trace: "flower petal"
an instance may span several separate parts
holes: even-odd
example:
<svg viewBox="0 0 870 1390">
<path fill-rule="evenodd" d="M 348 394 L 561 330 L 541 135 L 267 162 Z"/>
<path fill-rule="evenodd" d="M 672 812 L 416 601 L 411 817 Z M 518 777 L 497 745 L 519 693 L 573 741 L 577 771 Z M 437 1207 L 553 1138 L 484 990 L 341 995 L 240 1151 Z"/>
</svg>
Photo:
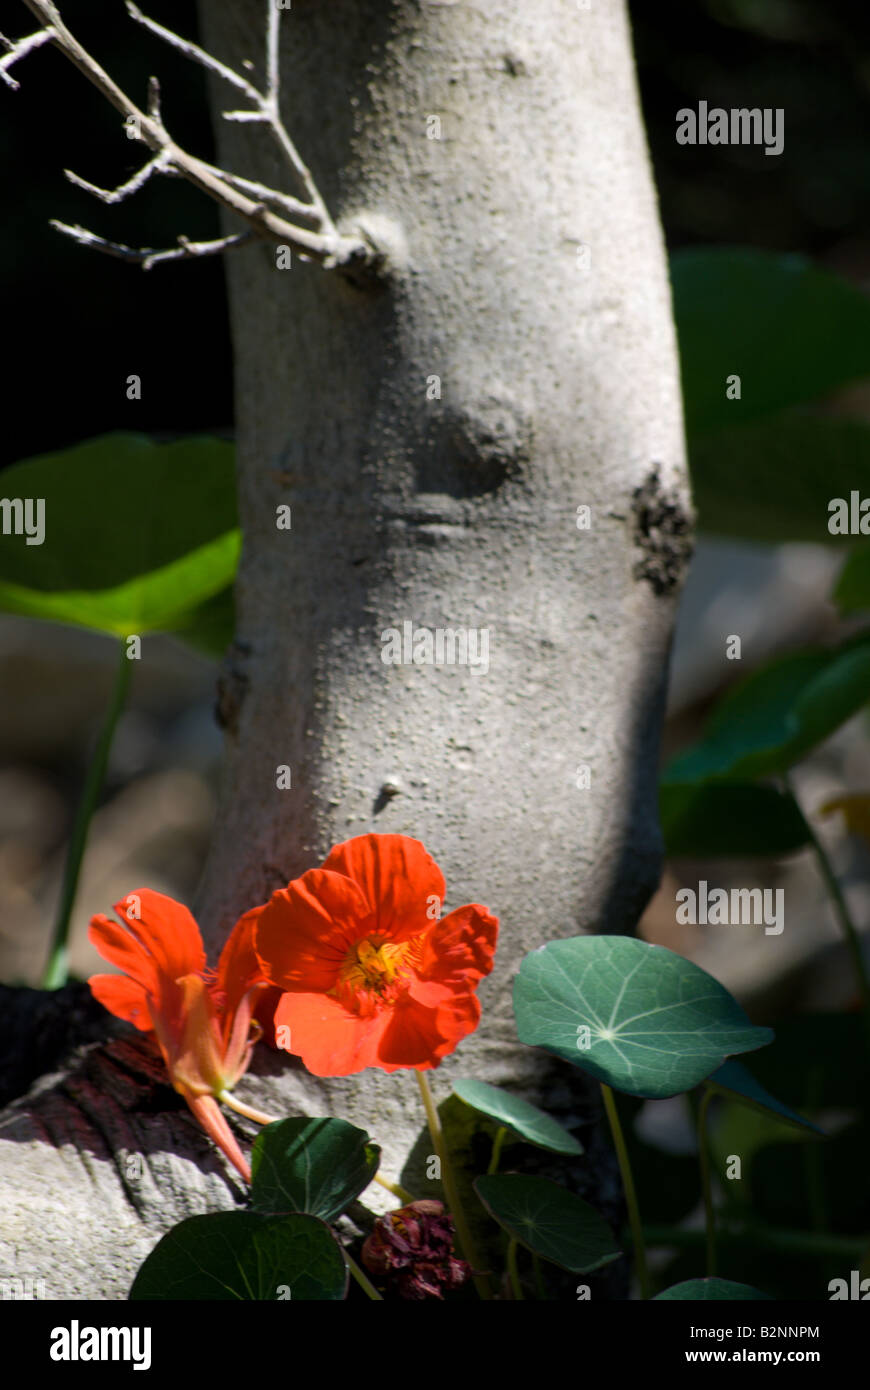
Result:
<svg viewBox="0 0 870 1390">
<path fill-rule="evenodd" d="M 262 910 L 254 927 L 255 948 L 266 979 L 284 989 L 305 993 L 327 991 L 335 986 L 340 968 L 352 946 L 373 926 L 370 909 L 361 889 L 348 878 L 336 873 L 314 868 L 275 893 Z"/>
<path fill-rule="evenodd" d="M 103 1006 L 116 1016 L 131 1023 L 139 1030 L 144 1032 L 153 1031 L 153 1023 L 148 1005 L 148 993 L 139 983 L 122 975 L 105 975 L 93 975 L 88 981 L 92 994 Z"/>
<path fill-rule="evenodd" d="M 285 1049 L 300 1057 L 307 1070 L 316 1076 L 340 1076 L 354 1074 L 371 1065 L 377 1065 L 377 1051 L 380 1038 L 390 1021 L 390 1011 L 385 1009 L 374 1015 L 364 1019 L 353 1014 L 335 999 L 323 993 L 284 993 L 275 1012 L 276 1031 L 283 1025 L 290 1028 L 290 1036 Z"/>
<path fill-rule="evenodd" d="M 433 1004 L 440 1001 L 441 995 L 432 993 L 431 998 L 424 987 L 428 981 L 459 993 L 473 991 L 481 979 L 491 971 L 498 932 L 498 920 L 481 904 L 471 904 L 456 909 L 435 925 L 424 938 L 417 975 L 420 982 L 412 988 L 416 998 Z"/>
<path fill-rule="evenodd" d="M 376 1065 L 390 1072 L 400 1066 L 424 1070 L 436 1067 L 443 1058 L 453 1052 L 459 1041 L 476 1027 L 480 1017 L 480 1006 L 475 996 L 465 995 L 456 1000 L 451 996 L 443 1006 L 431 1007 L 415 999 L 413 989 L 399 998 L 391 1012 L 389 1023 L 381 1038 Z M 448 993 L 441 985 L 442 994 Z"/>
<path fill-rule="evenodd" d="M 185 1094 L 185 1098 L 192 1112 L 204 1130 L 240 1173 L 246 1183 L 251 1183 L 251 1170 L 224 1116 L 213 1097 L 209 1095 L 196 1097 Z"/>
<path fill-rule="evenodd" d="M 351 839 L 333 848 L 323 865 L 323 869 L 345 875 L 359 885 L 375 915 L 375 932 L 397 943 L 430 929 L 445 897 L 445 880 L 437 865 L 420 841 L 407 836 L 369 834 Z"/>
<path fill-rule="evenodd" d="M 267 987 L 261 966 L 254 949 L 254 929 L 264 907 L 260 906 L 244 914 L 236 924 L 223 948 L 219 961 L 216 981 L 213 989 L 220 1001 L 221 1031 L 229 1074 L 234 1073 L 248 1051 L 251 1018 L 260 992 L 257 986 Z"/>
<path fill-rule="evenodd" d="M 150 990 L 157 992 L 160 974 L 172 980 L 188 974 L 202 972 L 206 959 L 198 926 L 186 907 L 167 896 L 148 889 L 140 889 L 115 904 L 114 909 L 124 926 L 120 929 L 108 917 L 96 916 L 92 920 L 88 937 L 101 955 Z"/>
</svg>

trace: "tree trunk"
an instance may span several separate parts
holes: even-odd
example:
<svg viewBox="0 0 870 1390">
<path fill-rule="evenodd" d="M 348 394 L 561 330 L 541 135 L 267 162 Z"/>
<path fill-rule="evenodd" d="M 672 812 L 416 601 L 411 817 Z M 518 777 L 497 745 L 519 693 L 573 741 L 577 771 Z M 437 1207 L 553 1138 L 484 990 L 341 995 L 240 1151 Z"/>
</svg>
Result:
<svg viewBox="0 0 870 1390">
<path fill-rule="evenodd" d="M 690 549 L 677 361 L 664 254 L 638 102 L 626 16 L 617 0 L 585 10 L 574 0 L 492 0 L 485 6 L 451 0 L 296 0 L 281 26 L 282 115 L 341 230 L 361 229 L 380 255 L 376 273 L 350 278 L 299 261 L 279 270 L 274 246 L 260 245 L 229 258 L 243 554 L 237 589 L 237 640 L 222 675 L 220 706 L 228 740 L 221 810 L 196 916 L 213 951 L 243 911 L 322 859 L 333 844 L 372 830 L 420 838 L 446 874 L 449 908 L 483 901 L 502 921 L 495 971 L 481 987 L 482 1025 L 433 1076 L 438 1099 L 456 1075 L 476 1075 L 548 1102 L 545 1058 L 516 1043 L 510 989 L 522 955 L 547 940 L 584 931 L 629 932 L 658 880 L 657 749 L 674 600 Z M 384 1170 L 420 1187 L 420 1108 L 408 1073 L 318 1081 L 291 1060 L 266 1057 L 239 1091 L 280 1113 L 334 1114 L 364 1126 L 384 1148 Z M 99 1194 L 119 1189 L 120 1158 L 103 1166 L 96 1193 L 82 1156 L 61 1177 L 77 1221 L 53 1236 L 29 1223 L 12 1235 L 34 1275 L 45 1260 L 69 1271 L 69 1296 L 123 1296 L 131 1263 L 118 1255 L 117 1276 L 73 1258 L 107 1222 Z M 164 1202 L 136 1213 L 152 1240 L 182 1215 L 237 1200 L 229 1182 L 220 1198 L 193 1176 L 202 1148 L 180 1116 L 157 1159 Z M 263 0 L 212 0 L 202 6 L 205 46 L 236 68 L 263 53 Z M 476 632 L 489 661 L 477 664 L 387 664 L 384 631 L 405 626 Z M 262 127 L 219 122 L 221 164 L 275 186 L 283 181 Z M 35 1185 L 27 1154 L 76 1136 L 72 1123 L 42 1132 L 38 1098 L 17 1122 L 14 1172 L 22 1223 Z M 233 91 L 214 81 L 215 112 L 234 105 Z M 291 506 L 291 530 L 276 526 L 277 508 Z M 290 766 L 292 787 L 278 790 L 278 767 Z"/>
<path fill-rule="evenodd" d="M 570 0 L 452 6 L 376 0 L 302 0 L 282 28 L 282 114 L 341 229 L 362 228 L 384 257 L 379 278 L 358 284 L 301 262 L 278 270 L 273 247 L 229 261 L 244 554 L 238 584 L 238 641 L 225 675 L 226 781 L 198 917 L 219 942 L 241 912 L 322 859 L 333 844 L 371 830 L 419 837 L 446 873 L 449 906 L 485 902 L 502 922 L 494 975 L 481 987 L 484 1023 L 435 1078 L 472 1073 L 516 1085 L 541 1063 L 515 1042 L 510 984 L 523 954 L 551 938 L 589 930 L 629 932 L 658 880 L 657 747 L 674 593 L 688 551 L 679 393 L 667 279 L 624 12 L 618 3 L 583 11 Z M 412 1090 L 380 1072 L 325 1084 L 297 1071 L 282 1088 L 282 1100 L 310 1113 L 337 1113 L 369 1128 L 386 1145 L 388 1169 L 401 1170 L 420 1124 Z M 489 665 L 386 664 L 385 631 L 475 629 Z M 261 0 L 203 5 L 206 45 L 231 65 L 257 49 Z M 274 184 L 274 159 L 256 126 L 221 125 L 221 163 Z M 278 766 L 291 767 L 292 788 L 276 788 Z M 280 506 L 291 506 L 291 530 L 275 526 Z M 591 507 L 591 528 L 577 527 L 581 505 Z"/>
</svg>

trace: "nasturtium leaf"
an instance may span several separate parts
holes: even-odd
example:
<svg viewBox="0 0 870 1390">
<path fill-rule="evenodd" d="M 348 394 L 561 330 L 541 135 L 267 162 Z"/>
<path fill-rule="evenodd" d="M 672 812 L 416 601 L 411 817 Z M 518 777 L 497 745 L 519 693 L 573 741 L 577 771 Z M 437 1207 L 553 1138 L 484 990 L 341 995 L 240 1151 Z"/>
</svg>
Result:
<svg viewBox="0 0 870 1390">
<path fill-rule="evenodd" d="M 534 1105 L 485 1082 L 472 1079 L 461 1079 L 454 1082 L 453 1090 L 465 1103 L 509 1129 L 527 1141 L 542 1148 L 567 1155 L 581 1155 L 584 1148 L 561 1124 Z"/>
<path fill-rule="evenodd" d="M 836 416 L 806 409 L 784 411 L 761 420 L 743 421 L 743 402 L 731 402 L 733 426 L 689 440 L 689 459 L 693 498 L 701 531 L 761 543 L 808 542 L 870 549 L 870 536 L 851 529 L 857 522 L 843 506 L 847 529 L 844 535 L 839 513 L 829 505 L 839 499 L 848 506 L 851 494 L 863 479 L 870 480 L 870 424 L 862 419 Z M 863 495 L 870 496 L 870 487 L 865 486 Z"/>
<path fill-rule="evenodd" d="M 366 1132 L 340 1119 L 295 1117 L 273 1123 L 265 1127 L 256 1138 L 252 1153 L 251 1203 L 254 1210 L 262 1212 L 306 1211 L 326 1221 L 332 1221 L 370 1184 L 378 1167 L 380 1148 L 371 1142 Z"/>
<path fill-rule="evenodd" d="M 861 708 L 870 698 L 870 638 L 863 634 L 837 648 L 803 650 L 778 659 L 751 674 L 719 703 L 699 742 L 672 760 L 662 778 L 666 784 L 712 781 L 735 781 L 780 774 L 826 738 Z"/>
<path fill-rule="evenodd" d="M 347 1294 L 348 1270 L 337 1242 L 323 1221 L 306 1214 L 269 1216 L 253 1212 L 222 1212 L 191 1217 L 178 1224 L 165 1234 L 141 1265 L 128 1296 L 131 1300 L 180 1301 L 342 1300 Z"/>
<path fill-rule="evenodd" d="M 31 499 L 44 503 L 44 534 L 40 544 L 29 545 L 24 535 L 5 535 L 0 550 L 0 609 L 89 627 L 118 636 L 171 628 L 233 583 L 240 545 L 236 507 L 233 445 L 219 439 L 196 437 L 161 444 L 141 435 L 116 433 L 89 440 L 70 449 L 21 461 L 4 470 L 3 489 L 7 499 Z"/>
<path fill-rule="evenodd" d="M 513 1000 L 519 1040 L 548 1049 L 620 1092 L 650 1098 L 664 1098 L 692 1088 L 718 1068 L 728 1056 L 762 1047 L 773 1039 L 772 1031 L 752 1025 L 738 1003 L 718 981 L 693 963 L 660 946 L 621 936 L 589 936 L 553 941 L 525 956 L 514 984 Z"/>
<path fill-rule="evenodd" d="M 861 290 L 835 274 L 799 256 L 738 247 L 681 249 L 671 257 L 671 276 L 681 360 L 687 431 L 690 436 L 769 414 L 785 407 L 813 401 L 840 385 L 870 375 L 870 302 Z M 727 378 L 737 372 L 741 378 L 741 399 L 728 400 L 725 390 Z"/>
<path fill-rule="evenodd" d="M 702 1278 L 690 1280 L 677 1284 L 657 1295 L 652 1301 L 775 1301 L 766 1293 L 745 1284 L 719 1278 Z"/>
<path fill-rule="evenodd" d="M 166 624 L 166 630 L 209 657 L 220 659 L 233 640 L 236 627 L 235 610 L 235 593 L 233 585 L 229 585 L 214 596 L 192 610 L 186 610 L 183 614 Z"/>
<path fill-rule="evenodd" d="M 741 1063 L 731 1060 L 725 1063 L 706 1079 L 706 1084 L 730 1098 L 737 1097 L 743 1103 L 757 1110 L 770 1114 L 792 1126 L 825 1136 L 824 1130 L 772 1096 Z"/>
<path fill-rule="evenodd" d="M 611 1262 L 621 1254 L 611 1230 L 592 1206 L 574 1194 L 547 1179 L 511 1174 L 478 1177 L 474 1184 L 478 1196 L 495 1220 L 517 1241 L 536 1254 L 574 1273 L 589 1273 Z"/>
<path fill-rule="evenodd" d="M 708 857 L 713 856 L 774 856 L 790 853 L 809 843 L 810 837 L 806 822 L 791 793 L 774 787 L 749 783 L 686 783 L 663 781 L 659 789 L 659 807 L 666 852 L 670 856 Z"/>
<path fill-rule="evenodd" d="M 842 613 L 848 615 L 870 608 L 870 546 L 865 546 L 849 555 L 836 583 L 832 597 Z M 870 497 L 870 480 L 864 489 Z"/>
</svg>

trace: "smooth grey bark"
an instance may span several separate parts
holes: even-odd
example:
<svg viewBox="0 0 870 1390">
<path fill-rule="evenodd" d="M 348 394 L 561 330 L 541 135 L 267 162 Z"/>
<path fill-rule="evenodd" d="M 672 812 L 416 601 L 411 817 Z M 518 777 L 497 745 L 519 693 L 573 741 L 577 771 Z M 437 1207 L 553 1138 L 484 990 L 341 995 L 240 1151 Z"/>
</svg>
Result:
<svg viewBox="0 0 870 1390">
<path fill-rule="evenodd" d="M 339 226 L 363 229 L 380 255 L 379 274 L 351 279 L 300 262 L 278 270 L 274 247 L 263 245 L 229 259 L 244 552 L 238 584 L 238 636 L 222 677 L 220 705 L 228 739 L 221 811 L 196 916 L 215 950 L 239 914 L 321 859 L 334 843 L 371 830 L 419 837 L 445 872 L 450 907 L 481 900 L 502 920 L 495 972 L 481 987 L 482 1025 L 432 1077 L 440 1099 L 453 1075 L 476 1075 L 548 1101 L 546 1059 L 516 1044 L 510 1000 L 512 977 L 529 948 L 581 930 L 629 932 L 658 878 L 657 745 L 674 600 L 688 555 L 688 508 L 676 354 L 665 263 L 622 3 L 500 0 L 295 0 L 282 25 L 282 103 L 285 120 Z M 146 1091 L 113 1083 L 100 1138 L 96 1077 L 115 1068 L 118 1041 L 88 1054 L 9 1112 L 0 1131 L 4 1177 L 0 1264 L 61 1272 L 62 1297 L 124 1297 L 141 1251 L 180 1216 L 237 1202 L 237 1183 L 202 1177 L 203 1142 L 184 1113 L 149 1114 Z M 266 1057 L 238 1093 L 279 1113 L 335 1114 L 365 1126 L 383 1146 L 385 1171 L 419 1179 L 421 1116 L 411 1075 L 374 1073 L 321 1083 L 291 1061 Z M 384 664 L 381 633 L 409 621 L 417 627 L 488 630 L 489 669 Z M 263 54 L 263 0 L 211 0 L 202 6 L 205 45 L 233 66 Z M 273 186 L 283 177 L 261 129 L 220 123 L 221 162 Z M 161 1201 L 143 1200 L 123 1177 L 124 1153 L 139 1143 Z M 564 1088 L 558 1112 L 574 1120 L 586 1104 Z M 214 85 L 215 112 L 234 104 L 233 93 Z M 292 767 L 292 790 L 276 789 L 278 765 Z M 292 530 L 277 529 L 276 508 L 291 505 Z M 591 529 L 576 526 L 580 505 L 592 508 Z M 578 787 L 580 765 L 588 764 L 591 786 Z"/>
</svg>

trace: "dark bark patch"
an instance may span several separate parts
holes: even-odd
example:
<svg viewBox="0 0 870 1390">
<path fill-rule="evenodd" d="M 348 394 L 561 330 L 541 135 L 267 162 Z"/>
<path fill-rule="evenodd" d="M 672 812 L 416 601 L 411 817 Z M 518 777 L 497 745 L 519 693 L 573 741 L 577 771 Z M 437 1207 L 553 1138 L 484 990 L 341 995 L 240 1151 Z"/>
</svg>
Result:
<svg viewBox="0 0 870 1390">
<path fill-rule="evenodd" d="M 250 644 L 236 640 L 228 648 L 217 680 L 216 689 L 215 720 L 220 727 L 233 735 L 237 733 L 240 710 L 249 686 L 249 677 L 243 663 L 251 656 Z"/>
<path fill-rule="evenodd" d="M 635 563 L 633 572 L 636 579 L 648 582 L 656 595 L 668 595 L 680 585 L 693 553 L 693 522 L 677 490 L 668 491 L 662 486 L 659 469 L 656 464 L 642 485 L 635 489 L 632 498 L 632 520 L 633 538 L 642 555 Z"/>
<path fill-rule="evenodd" d="M 451 410 L 437 425 L 437 434 L 430 441 L 418 470 L 418 491 L 429 494 L 442 494 L 462 500 L 491 496 L 508 482 L 521 482 L 526 476 L 532 449 L 533 435 L 531 415 L 508 393 L 496 389 L 468 406 Z"/>
</svg>

